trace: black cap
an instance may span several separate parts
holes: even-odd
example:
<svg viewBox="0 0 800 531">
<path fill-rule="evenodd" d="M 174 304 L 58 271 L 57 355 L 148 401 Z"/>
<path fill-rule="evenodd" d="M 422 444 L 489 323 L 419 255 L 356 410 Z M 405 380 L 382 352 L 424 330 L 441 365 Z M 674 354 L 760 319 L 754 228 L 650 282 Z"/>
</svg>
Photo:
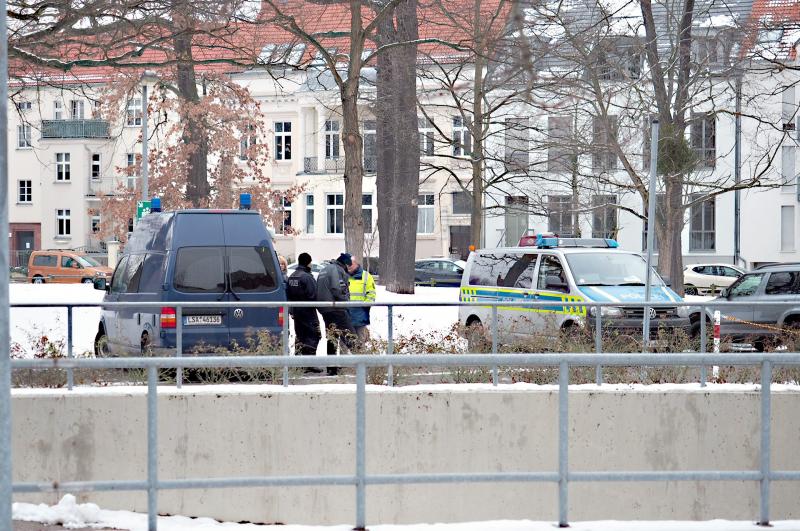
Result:
<svg viewBox="0 0 800 531">
<path fill-rule="evenodd" d="M 337 261 L 348 267 L 352 265 L 352 256 L 348 253 L 341 253 L 337 259 Z"/>
<path fill-rule="evenodd" d="M 306 267 L 310 265 L 312 261 L 312 256 L 311 258 L 310 254 L 304 252 L 299 255 L 298 260 L 299 265 L 306 266 Z"/>
</svg>

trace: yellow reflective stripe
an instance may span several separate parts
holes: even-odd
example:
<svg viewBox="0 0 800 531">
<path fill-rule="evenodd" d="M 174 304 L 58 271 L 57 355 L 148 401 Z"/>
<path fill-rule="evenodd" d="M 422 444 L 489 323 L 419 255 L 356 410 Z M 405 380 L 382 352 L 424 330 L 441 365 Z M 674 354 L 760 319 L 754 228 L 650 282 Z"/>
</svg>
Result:
<svg viewBox="0 0 800 531">
<path fill-rule="evenodd" d="M 548 299 L 540 300 L 540 302 L 552 302 L 554 306 L 561 306 L 562 310 L 554 310 L 543 308 L 537 308 L 514 306 L 513 304 L 508 306 L 498 306 L 498 310 L 511 310 L 523 312 L 546 313 L 551 313 L 586 316 L 586 307 L 582 306 L 569 306 L 563 303 L 576 302 L 585 302 L 584 297 L 565 294 L 557 292 L 533 291 L 526 293 L 551 297 L 558 297 L 558 299 Z M 519 294 L 527 291 L 504 288 L 479 288 L 463 287 L 461 290 L 461 300 L 465 302 L 480 302 L 479 297 L 491 297 L 495 294 L 510 293 Z M 483 291 L 492 292 L 492 294 L 479 294 L 479 291 Z M 481 306 L 485 308 L 491 308 L 487 306 Z"/>
</svg>

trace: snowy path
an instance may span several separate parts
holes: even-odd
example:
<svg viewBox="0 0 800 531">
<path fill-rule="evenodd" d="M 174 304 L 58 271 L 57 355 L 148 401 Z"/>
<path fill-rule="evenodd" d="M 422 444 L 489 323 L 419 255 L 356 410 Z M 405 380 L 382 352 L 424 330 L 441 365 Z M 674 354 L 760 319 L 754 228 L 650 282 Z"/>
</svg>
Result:
<svg viewBox="0 0 800 531">
<path fill-rule="evenodd" d="M 133 512 L 103 510 L 93 503 L 77 504 L 73 495 L 65 495 L 58 505 L 53 506 L 18 503 L 13 504 L 13 519 L 31 521 L 49 524 L 63 524 L 67 527 L 109 527 L 123 530 L 147 531 L 147 515 Z M 620 521 L 570 522 L 570 529 L 577 531 L 752 531 L 756 528 L 753 522 L 739 522 L 719 520 L 700 522 L 675 522 L 671 521 L 651 522 L 640 521 L 624 522 Z M 350 531 L 353 525 L 323 526 L 283 525 L 279 527 L 250 524 L 223 523 L 207 518 L 189 518 L 182 516 L 171 516 L 158 518 L 158 530 L 163 531 L 266 531 L 273 528 L 282 531 Z M 384 525 L 369 525 L 371 531 L 550 531 L 558 527 L 552 522 L 514 521 L 492 521 L 450 524 Z M 800 521 L 771 521 L 772 529 L 782 531 L 787 530 L 800 531 Z"/>
</svg>

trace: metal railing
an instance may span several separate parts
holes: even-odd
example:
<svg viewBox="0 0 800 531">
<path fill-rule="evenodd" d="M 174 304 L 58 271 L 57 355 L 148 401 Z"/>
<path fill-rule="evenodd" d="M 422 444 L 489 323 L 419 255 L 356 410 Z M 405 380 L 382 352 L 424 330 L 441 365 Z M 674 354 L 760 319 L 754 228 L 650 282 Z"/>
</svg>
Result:
<svg viewBox="0 0 800 531">
<path fill-rule="evenodd" d="M 91 119 L 68 119 L 66 120 L 42 120 L 41 125 L 41 139 L 67 139 L 90 138 L 110 138 L 109 127 L 109 122 L 105 120 Z"/>
<path fill-rule="evenodd" d="M 341 174 L 345 172 L 345 159 L 343 155 L 340 157 L 333 158 L 303 157 L 303 172 L 310 174 Z M 363 169 L 365 173 L 374 173 L 377 169 L 377 161 L 375 156 L 365 156 L 363 159 Z"/>
<path fill-rule="evenodd" d="M 704 312 L 713 307 L 753 306 L 746 303 L 662 303 L 634 304 L 569 302 L 569 307 L 594 307 L 599 320 L 595 328 L 596 354 L 554 354 L 550 353 L 498 354 L 497 309 L 508 307 L 508 301 L 470 303 L 424 302 L 390 303 L 301 303 L 232 301 L 215 303 L 171 303 L 176 309 L 176 357 L 75 359 L 72 350 L 72 308 L 99 306 L 85 303 L 43 304 L 13 304 L 12 307 L 68 307 L 68 359 L 16 359 L 11 362 L 11 369 L 63 368 L 68 371 L 68 387 L 72 388 L 72 370 L 83 368 L 141 368 L 147 370 L 147 478 L 142 480 L 122 481 L 26 482 L 0 485 L 0 496 L 23 493 L 62 491 L 148 491 L 148 526 L 151 531 L 157 530 L 158 490 L 285 486 L 317 486 L 350 485 L 356 488 L 355 529 L 366 529 L 366 486 L 371 485 L 430 484 L 469 482 L 546 482 L 558 484 L 559 527 L 568 527 L 569 484 L 577 482 L 706 481 L 758 481 L 760 486 L 760 504 L 759 525 L 768 525 L 770 520 L 770 486 L 773 481 L 800 481 L 800 471 L 771 470 L 771 391 L 772 371 L 775 366 L 800 365 L 800 353 L 705 354 L 705 318 L 703 324 L 699 353 L 602 353 L 602 308 L 610 306 L 640 307 L 691 306 Z M 157 372 L 158 368 L 175 368 L 178 376 L 176 385 L 181 386 L 181 371 L 185 368 L 283 368 L 283 385 L 289 385 L 288 369 L 313 366 L 356 368 L 355 433 L 355 471 L 350 475 L 225 477 L 164 480 L 158 479 Z M 558 461 L 550 472 L 445 473 L 431 474 L 368 474 L 366 467 L 366 380 L 368 367 L 387 367 L 390 385 L 392 367 L 492 367 L 494 386 L 498 383 L 497 368 L 558 366 Z M 597 368 L 597 384 L 602 384 L 601 366 L 637 366 L 682 366 L 705 367 L 711 365 L 760 366 L 760 433 L 759 466 L 757 470 L 613 471 L 576 471 L 569 468 L 568 396 L 570 367 L 592 366 Z M 331 307 L 386 306 L 388 311 L 388 342 L 384 355 L 289 356 L 288 318 L 284 320 L 282 331 L 282 356 L 204 357 L 182 357 L 182 313 L 184 308 L 232 307 L 283 307 L 286 316 L 290 307 Z M 393 341 L 393 319 L 394 307 L 475 306 L 492 308 L 492 354 L 434 355 L 395 355 Z M 154 303 L 103 303 L 103 307 L 109 309 L 121 307 L 154 308 Z M 514 306 L 553 308 L 551 302 L 514 302 Z"/>
</svg>

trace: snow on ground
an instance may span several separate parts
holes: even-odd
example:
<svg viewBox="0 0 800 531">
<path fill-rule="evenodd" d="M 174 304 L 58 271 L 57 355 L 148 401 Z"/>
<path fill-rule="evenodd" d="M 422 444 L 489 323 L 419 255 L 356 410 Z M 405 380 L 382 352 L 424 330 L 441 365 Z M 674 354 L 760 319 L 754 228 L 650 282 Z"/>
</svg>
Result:
<svg viewBox="0 0 800 531">
<path fill-rule="evenodd" d="M 133 512 L 103 510 L 93 503 L 77 504 L 74 495 L 65 495 L 58 504 L 53 506 L 18 503 L 13 503 L 13 516 L 14 520 L 33 521 L 48 524 L 63 524 L 66 528 L 89 527 L 109 527 L 123 530 L 147 531 L 147 515 Z M 739 522 L 720 520 L 701 522 L 678 522 L 672 521 L 650 522 L 639 521 L 625 522 L 620 521 L 570 522 L 570 528 L 578 531 L 752 531 L 755 527 L 753 522 Z M 450 524 L 384 525 L 370 525 L 369 529 L 376 531 L 551 531 L 555 526 L 553 522 L 515 521 L 491 521 L 485 522 Z M 275 527 L 251 524 L 223 523 L 207 518 L 189 518 L 181 516 L 158 517 L 158 530 L 163 531 L 260 531 Z M 280 531 L 350 531 L 353 525 L 323 526 L 280 525 Z M 772 521 L 772 528 L 778 530 L 800 530 L 800 520 L 790 521 Z"/>
<path fill-rule="evenodd" d="M 67 309 L 63 308 L 11 308 L 11 341 L 21 346 L 25 356 L 33 356 L 33 344 L 44 335 L 52 342 L 63 341 L 66 349 Z M 405 307 L 395 309 L 393 319 L 394 337 L 431 336 L 440 337 L 446 334 L 458 320 L 458 307 Z M 102 303 L 104 292 L 82 284 L 10 284 L 10 303 L 54 303 Z M 73 316 L 73 342 L 75 355 L 93 351 L 93 344 L 101 314 L 100 308 L 75 308 Z M 377 296 L 378 302 L 403 301 L 430 301 L 459 302 L 459 288 L 445 288 L 417 287 L 415 295 L 400 295 L 387 292 L 383 286 L 379 286 Z M 387 339 L 388 310 L 384 307 L 373 309 L 371 331 L 374 338 Z M 318 355 L 325 355 L 325 340 L 319 344 Z"/>
<path fill-rule="evenodd" d="M 66 354 L 67 320 L 67 311 L 65 307 L 59 308 L 10 308 L 10 329 L 12 345 L 19 344 L 23 350 L 22 355 L 33 356 L 33 344 L 45 335 L 51 342 L 63 341 L 64 350 Z M 22 284 L 14 283 L 9 286 L 10 303 L 43 303 L 55 304 L 69 302 L 100 303 L 105 292 L 94 289 L 92 285 L 82 284 Z M 93 345 L 101 313 L 99 308 L 74 308 L 73 313 L 73 345 L 75 355 L 93 351 Z"/>
</svg>

